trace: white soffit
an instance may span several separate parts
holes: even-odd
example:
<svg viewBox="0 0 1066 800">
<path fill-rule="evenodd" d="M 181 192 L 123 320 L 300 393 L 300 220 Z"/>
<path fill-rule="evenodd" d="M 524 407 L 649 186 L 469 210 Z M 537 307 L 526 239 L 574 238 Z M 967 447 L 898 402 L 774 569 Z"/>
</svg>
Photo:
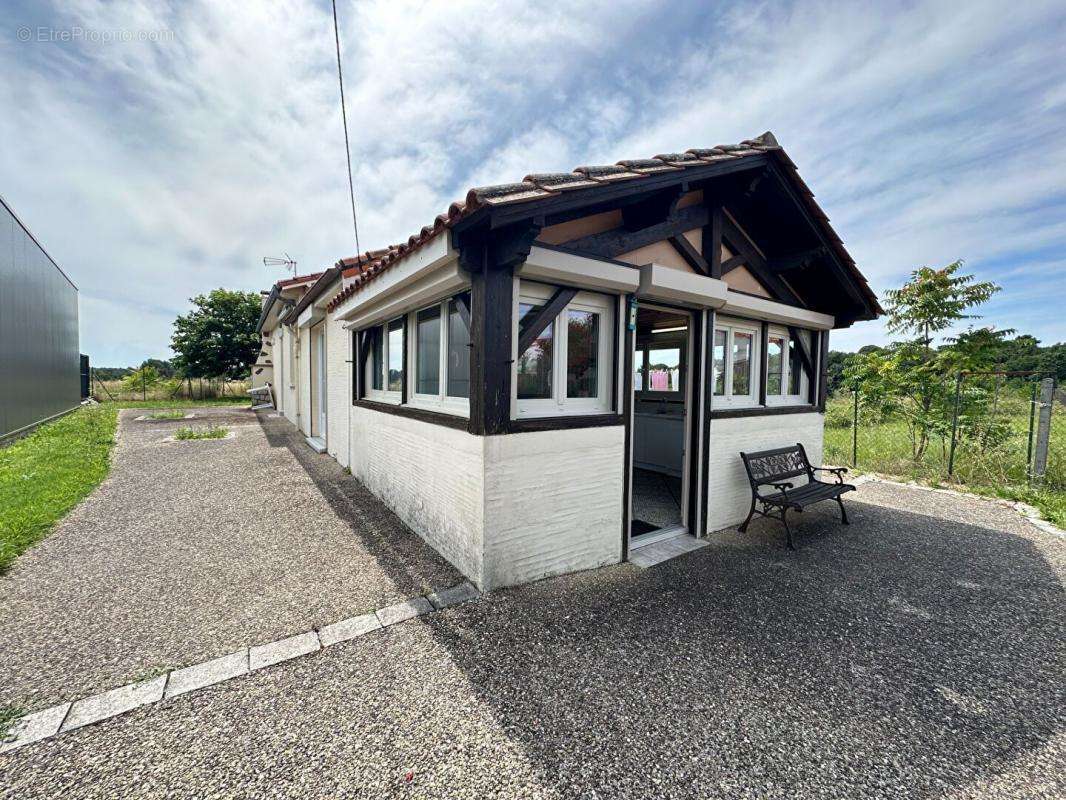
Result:
<svg viewBox="0 0 1066 800">
<path fill-rule="evenodd" d="M 640 273 L 635 268 L 565 252 L 534 246 L 529 255 L 517 272 L 521 277 L 583 288 L 589 288 L 612 292 L 625 293 L 637 290 L 640 282 Z"/>
<path fill-rule="evenodd" d="M 312 304 L 303 310 L 297 318 L 297 326 L 300 328 L 306 328 L 316 323 L 325 317 L 325 309 L 319 308 Z"/>
<path fill-rule="evenodd" d="M 335 311 L 335 316 L 347 322 L 370 306 L 380 302 L 389 302 L 392 294 L 412 285 L 446 263 L 457 259 L 457 255 L 450 245 L 450 235 L 441 234 L 391 267 L 378 277 L 370 282 L 366 287 L 341 303 Z"/>
<path fill-rule="evenodd" d="M 721 280 L 652 263 L 644 265 L 639 268 L 640 279 L 637 294 L 639 298 L 664 301 L 703 308 L 720 308 L 725 302 L 729 292 L 727 285 Z"/>
<path fill-rule="evenodd" d="M 361 328 L 390 320 L 396 317 L 424 307 L 467 288 L 469 284 L 467 277 L 459 270 L 458 259 L 449 264 L 439 267 L 416 282 L 407 284 L 401 289 L 394 290 L 383 297 L 379 296 L 376 302 L 362 305 L 352 309 L 343 317 L 345 323 L 344 327 L 350 329 Z"/>
<path fill-rule="evenodd" d="M 819 330 L 828 330 L 833 328 L 835 321 L 833 316 L 796 307 L 763 298 L 740 293 L 729 290 L 725 304 L 721 309 L 722 313 Z"/>
</svg>

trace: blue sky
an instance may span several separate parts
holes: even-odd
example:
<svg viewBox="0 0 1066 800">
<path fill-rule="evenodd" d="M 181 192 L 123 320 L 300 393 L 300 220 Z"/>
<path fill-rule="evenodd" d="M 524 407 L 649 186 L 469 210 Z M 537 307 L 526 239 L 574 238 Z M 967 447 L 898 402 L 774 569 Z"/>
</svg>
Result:
<svg viewBox="0 0 1066 800">
<path fill-rule="evenodd" d="M 1032 333 L 1048 343 L 1066 337 L 1066 9 L 1060 2 L 992 3 L 704 3 L 624 1 L 486 4 L 390 2 L 339 2 L 362 249 L 406 239 L 474 185 L 519 180 L 523 175 L 737 141 L 771 129 L 786 148 L 876 291 L 898 285 L 914 267 L 965 259 L 967 269 L 1004 289 L 985 309 L 984 322 Z M 283 275 L 262 265 L 262 256 L 290 252 L 303 272 L 315 271 L 353 252 L 329 5 L 321 2 L 76 2 L 7 4 L 0 35 L 0 191 L 80 288 L 82 347 L 98 365 L 123 365 L 169 355 L 170 326 L 192 296 L 218 286 L 257 290 Z M 881 323 L 865 323 L 833 335 L 835 350 L 885 341 Z"/>
</svg>

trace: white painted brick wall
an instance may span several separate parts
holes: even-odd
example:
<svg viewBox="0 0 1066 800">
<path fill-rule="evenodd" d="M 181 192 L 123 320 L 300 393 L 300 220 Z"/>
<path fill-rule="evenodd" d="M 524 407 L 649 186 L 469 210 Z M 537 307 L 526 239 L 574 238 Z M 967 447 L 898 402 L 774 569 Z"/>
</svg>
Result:
<svg viewBox="0 0 1066 800">
<path fill-rule="evenodd" d="M 482 590 L 519 584 L 545 577 L 619 562 L 621 557 L 624 430 L 622 426 L 485 436 L 485 563 Z"/>
<path fill-rule="evenodd" d="M 308 329 L 297 329 L 299 334 L 297 339 L 298 353 L 296 361 L 298 382 L 294 382 L 297 386 L 296 394 L 299 411 L 298 428 L 307 436 L 311 436 L 311 398 L 310 381 L 311 377 L 310 362 L 311 355 L 309 351 L 312 338 Z"/>
<path fill-rule="evenodd" d="M 283 384 L 279 389 L 283 394 L 283 411 L 285 418 L 294 424 L 298 424 L 297 409 L 297 393 L 291 386 L 296 385 L 296 372 L 299 362 L 294 362 L 292 355 L 292 341 L 297 333 L 293 328 L 285 327 L 280 343 L 282 347 L 282 358 L 284 359 Z"/>
<path fill-rule="evenodd" d="M 743 451 L 758 451 L 802 442 L 812 465 L 821 466 L 823 444 L 824 414 L 812 413 L 717 419 L 711 420 L 708 480 L 709 489 L 707 531 L 711 532 L 735 525 L 743 521 L 749 512 L 751 498 L 750 487 L 739 453 Z"/>
<path fill-rule="evenodd" d="M 358 407 L 352 407 L 351 443 L 351 472 L 399 516 L 406 524 L 479 587 L 483 587 L 483 531 L 484 439 L 463 431 Z"/>
<path fill-rule="evenodd" d="M 349 454 L 349 413 L 351 405 L 351 366 L 348 362 L 351 358 L 351 334 L 342 328 L 342 323 L 331 315 L 326 319 L 327 353 L 327 445 L 328 453 L 343 466 L 348 466 Z"/>
</svg>

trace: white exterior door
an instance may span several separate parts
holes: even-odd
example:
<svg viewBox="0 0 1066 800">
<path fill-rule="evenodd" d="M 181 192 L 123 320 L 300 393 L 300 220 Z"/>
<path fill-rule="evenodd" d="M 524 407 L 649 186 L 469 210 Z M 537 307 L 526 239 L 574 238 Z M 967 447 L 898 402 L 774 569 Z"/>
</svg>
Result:
<svg viewBox="0 0 1066 800">
<path fill-rule="evenodd" d="M 324 324 L 317 340 L 318 344 L 317 361 L 318 383 L 318 419 L 319 437 L 325 440 L 327 429 L 327 377 L 326 360 L 326 332 Z"/>
</svg>

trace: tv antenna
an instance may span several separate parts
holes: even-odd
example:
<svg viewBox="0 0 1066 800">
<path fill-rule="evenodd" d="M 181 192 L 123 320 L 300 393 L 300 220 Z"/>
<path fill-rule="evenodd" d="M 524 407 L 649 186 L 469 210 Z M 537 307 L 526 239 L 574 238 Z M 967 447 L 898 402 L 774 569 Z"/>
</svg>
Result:
<svg viewBox="0 0 1066 800">
<path fill-rule="evenodd" d="M 291 269 L 293 273 L 293 277 L 296 277 L 296 268 L 297 262 L 291 258 L 288 253 L 284 253 L 284 258 L 278 257 L 264 257 L 263 262 L 264 266 L 283 266 L 287 269 Z"/>
</svg>

